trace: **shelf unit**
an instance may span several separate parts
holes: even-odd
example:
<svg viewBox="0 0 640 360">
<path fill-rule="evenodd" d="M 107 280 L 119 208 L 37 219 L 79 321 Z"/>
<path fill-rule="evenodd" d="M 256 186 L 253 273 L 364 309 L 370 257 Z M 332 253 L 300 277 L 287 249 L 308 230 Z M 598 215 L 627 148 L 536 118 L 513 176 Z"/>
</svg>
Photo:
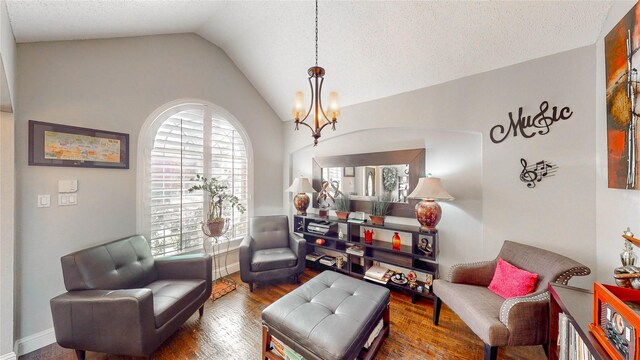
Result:
<svg viewBox="0 0 640 360">
<path fill-rule="evenodd" d="M 581 338 L 593 359 L 600 360 L 606 360 L 611 359 L 595 337 L 590 332 L 588 326 L 592 321 L 594 300 L 592 291 L 582 289 L 560 284 L 553 283 L 549 283 L 548 288 L 550 294 L 549 343 L 549 360 L 557 360 L 560 358 L 558 345 L 559 329 L 558 317 L 560 313 L 564 313 L 575 330 L 577 336 Z"/>
<path fill-rule="evenodd" d="M 307 261 L 307 266 L 321 270 L 329 269 L 362 279 L 368 268 L 372 266 L 374 262 L 378 262 L 406 269 L 413 270 L 420 275 L 434 279 L 438 277 L 438 232 L 421 232 L 419 226 L 404 225 L 387 223 L 383 226 L 366 223 L 354 223 L 332 217 L 321 217 L 313 215 L 303 216 L 295 215 L 293 221 L 294 231 L 304 237 L 307 241 L 307 252 L 328 250 L 339 253 L 344 254 L 347 260 L 342 269 L 332 266 L 327 266 L 316 261 Z M 346 233 L 343 232 L 343 238 L 339 238 L 337 234 L 322 235 L 307 231 L 308 224 L 315 221 L 328 221 L 337 223 L 342 227 L 346 227 Z M 431 292 L 431 286 L 422 281 L 418 281 L 418 285 L 424 287 L 422 292 L 412 289 L 407 285 L 401 285 L 389 281 L 386 286 L 394 290 L 410 294 L 414 303 L 420 298 L 435 298 Z M 406 238 L 411 236 L 411 245 L 402 244 L 400 250 L 393 250 L 391 242 L 375 238 L 375 229 L 401 233 Z M 352 244 L 362 246 L 365 252 L 362 256 L 346 253 L 347 248 Z M 367 244 L 361 234 L 364 228 L 374 230 L 374 239 L 371 244 Z M 430 244 L 431 252 L 425 253 L 418 247 L 421 241 Z M 315 243 L 316 239 L 324 239 L 325 243 L 321 245 Z"/>
</svg>

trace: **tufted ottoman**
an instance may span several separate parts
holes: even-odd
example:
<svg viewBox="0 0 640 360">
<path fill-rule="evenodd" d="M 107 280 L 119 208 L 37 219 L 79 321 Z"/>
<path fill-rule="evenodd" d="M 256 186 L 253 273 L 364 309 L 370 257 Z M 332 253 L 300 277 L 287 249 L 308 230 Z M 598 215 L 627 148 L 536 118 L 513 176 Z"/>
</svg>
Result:
<svg viewBox="0 0 640 360">
<path fill-rule="evenodd" d="M 359 356 L 369 359 L 373 358 L 383 339 L 389 333 L 389 289 L 352 278 L 332 271 L 325 271 L 270 305 L 262 312 L 263 330 L 263 359 L 275 358 L 270 351 L 271 336 L 273 335 L 306 359 L 336 360 L 341 359 L 352 360 Z M 383 328 L 366 352 L 362 351 L 364 346 L 380 319 L 384 321 Z"/>
</svg>

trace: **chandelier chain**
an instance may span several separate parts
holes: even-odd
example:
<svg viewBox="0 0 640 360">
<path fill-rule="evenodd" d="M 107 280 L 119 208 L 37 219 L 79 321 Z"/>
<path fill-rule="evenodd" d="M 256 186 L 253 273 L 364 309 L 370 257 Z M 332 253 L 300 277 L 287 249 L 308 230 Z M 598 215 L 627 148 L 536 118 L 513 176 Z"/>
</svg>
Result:
<svg viewBox="0 0 640 360">
<path fill-rule="evenodd" d="M 316 0 L 315 3 L 316 7 L 315 8 L 315 65 L 318 66 L 318 0 Z"/>
</svg>

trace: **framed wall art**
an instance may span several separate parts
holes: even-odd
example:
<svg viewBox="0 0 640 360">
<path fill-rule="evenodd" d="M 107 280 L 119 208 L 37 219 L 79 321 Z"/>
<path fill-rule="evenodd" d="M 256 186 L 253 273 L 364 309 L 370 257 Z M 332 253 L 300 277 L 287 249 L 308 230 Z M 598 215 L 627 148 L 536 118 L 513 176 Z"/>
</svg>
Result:
<svg viewBox="0 0 640 360">
<path fill-rule="evenodd" d="M 640 17 L 640 7 L 636 4 L 614 28 L 605 37 L 606 92 L 607 114 L 608 172 L 608 187 L 623 189 L 640 189 L 640 129 L 639 118 L 640 114 L 639 95 L 640 88 L 637 69 L 640 64 L 640 25 L 638 21 Z"/>
<path fill-rule="evenodd" d="M 29 165 L 42 166 L 83 167 L 125 169 L 129 168 L 129 134 L 56 124 L 29 120 Z"/>
</svg>

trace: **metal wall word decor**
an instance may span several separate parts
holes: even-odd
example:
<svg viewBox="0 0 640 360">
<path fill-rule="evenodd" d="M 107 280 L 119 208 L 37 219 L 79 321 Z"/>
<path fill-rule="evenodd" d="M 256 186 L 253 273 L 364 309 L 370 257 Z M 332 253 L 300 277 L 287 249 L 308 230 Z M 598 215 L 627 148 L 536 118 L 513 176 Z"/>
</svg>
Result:
<svg viewBox="0 0 640 360">
<path fill-rule="evenodd" d="M 551 163 L 545 160 L 539 161 L 533 165 L 528 165 L 527 161 L 523 158 L 521 158 L 520 161 L 523 168 L 520 174 L 520 180 L 526 183 L 527 187 L 531 188 L 535 187 L 537 182 L 540 182 L 543 178 L 547 177 L 554 176 L 558 168 L 557 165 Z"/>
<path fill-rule="evenodd" d="M 568 106 L 560 109 L 556 106 L 550 108 L 548 101 L 543 101 L 539 107 L 539 112 L 535 115 L 523 116 L 523 107 L 519 107 L 517 118 L 515 120 L 513 112 L 509 112 L 510 123 L 507 129 L 502 125 L 498 124 L 491 128 L 490 133 L 490 138 L 492 142 L 497 144 L 502 142 L 512 133 L 514 137 L 519 134 L 525 138 L 530 138 L 536 135 L 547 135 L 550 131 L 550 127 L 556 122 L 569 119 L 573 113 Z M 546 113 L 550 110 L 550 114 Z"/>
</svg>

